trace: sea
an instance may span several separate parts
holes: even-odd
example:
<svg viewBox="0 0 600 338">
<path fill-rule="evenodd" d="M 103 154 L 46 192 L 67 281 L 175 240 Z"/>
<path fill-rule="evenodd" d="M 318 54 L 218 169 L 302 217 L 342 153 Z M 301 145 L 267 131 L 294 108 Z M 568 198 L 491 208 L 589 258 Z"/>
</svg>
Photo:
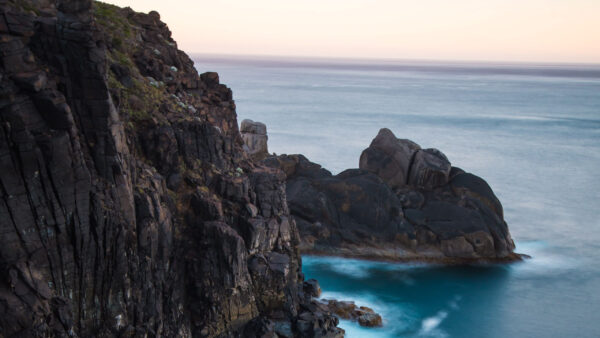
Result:
<svg viewBox="0 0 600 338">
<path fill-rule="evenodd" d="M 600 65 L 329 59 L 203 55 L 193 55 L 199 72 L 217 71 L 222 82 L 232 88 L 239 121 L 250 119 L 267 124 L 269 151 L 278 154 L 301 154 L 336 174 L 348 168 L 357 168 L 360 155 L 381 128 L 389 128 L 400 138 L 408 138 L 427 148 L 437 148 L 446 154 L 452 164 L 485 179 L 501 201 L 517 252 L 532 256 L 522 262 L 505 265 L 455 266 L 386 263 L 333 257 L 303 256 L 303 271 L 307 278 L 317 278 L 323 290 L 322 298 L 354 301 L 358 305 L 369 306 L 383 316 L 383 328 L 364 328 L 344 319 L 339 324 L 350 337 L 600 337 Z"/>
</svg>

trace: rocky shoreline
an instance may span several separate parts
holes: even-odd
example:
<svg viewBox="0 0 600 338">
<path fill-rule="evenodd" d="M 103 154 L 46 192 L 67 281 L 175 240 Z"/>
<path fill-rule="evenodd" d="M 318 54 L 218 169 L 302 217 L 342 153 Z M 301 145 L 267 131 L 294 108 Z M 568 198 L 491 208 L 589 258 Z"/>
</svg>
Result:
<svg viewBox="0 0 600 338">
<path fill-rule="evenodd" d="M 91 336 L 234 337 L 343 337 L 337 316 L 348 315 L 370 326 L 382 322 L 372 311 L 341 302 L 323 303 L 316 298 L 314 283 L 303 280 L 300 252 L 399 260 L 409 257 L 446 262 L 517 259 L 500 203 L 483 180 L 450 165 L 443 153 L 397 139 L 384 129 L 361 157 L 360 168 L 334 175 L 300 155 L 273 156 L 268 154 L 266 125 L 245 120 L 239 129 L 232 91 L 220 82 L 217 72 L 198 74 L 192 61 L 177 45 L 157 11 L 146 14 L 90 0 L 0 0 L 0 319 L 0 336 L 40 337 Z"/>
</svg>

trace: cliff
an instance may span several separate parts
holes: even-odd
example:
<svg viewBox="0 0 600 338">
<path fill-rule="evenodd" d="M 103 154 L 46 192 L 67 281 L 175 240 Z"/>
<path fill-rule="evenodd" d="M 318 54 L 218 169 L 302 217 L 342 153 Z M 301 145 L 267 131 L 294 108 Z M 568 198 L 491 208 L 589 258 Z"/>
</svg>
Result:
<svg viewBox="0 0 600 338">
<path fill-rule="evenodd" d="M 342 336 L 336 320 L 303 290 L 298 231 L 286 205 L 285 176 L 281 171 L 254 163 L 242 149 L 232 94 L 214 72 L 198 75 L 191 60 L 177 46 L 157 12 L 144 14 L 88 0 L 0 0 L 0 301 L 0 336 L 77 336 L 246 337 Z"/>
</svg>

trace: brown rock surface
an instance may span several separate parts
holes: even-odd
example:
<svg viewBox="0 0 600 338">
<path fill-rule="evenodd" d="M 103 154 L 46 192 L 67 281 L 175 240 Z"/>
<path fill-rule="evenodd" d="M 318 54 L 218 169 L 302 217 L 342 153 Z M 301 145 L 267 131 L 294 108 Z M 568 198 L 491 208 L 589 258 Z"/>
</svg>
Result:
<svg viewBox="0 0 600 338">
<path fill-rule="evenodd" d="M 354 302 L 350 301 L 327 300 L 323 300 L 323 304 L 326 304 L 330 311 L 339 317 L 345 319 L 357 321 L 361 326 L 372 327 L 377 327 L 383 325 L 382 317 L 376 313 L 371 308 L 363 306 L 357 306 Z"/>
</svg>

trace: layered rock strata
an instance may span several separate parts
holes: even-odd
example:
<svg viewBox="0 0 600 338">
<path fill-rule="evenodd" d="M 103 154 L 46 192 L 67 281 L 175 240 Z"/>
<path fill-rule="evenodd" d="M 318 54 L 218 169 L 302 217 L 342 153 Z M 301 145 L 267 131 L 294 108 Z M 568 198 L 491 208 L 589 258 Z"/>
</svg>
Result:
<svg viewBox="0 0 600 338">
<path fill-rule="evenodd" d="M 143 14 L 88 0 L 0 0 L 0 337 L 66 336 L 243 337 L 341 336 L 343 331 L 336 327 L 337 319 L 322 309 L 304 292 L 296 225 L 288 210 L 285 194 L 285 176 L 281 171 L 254 163 L 242 149 L 243 142 L 238 130 L 234 101 L 230 89 L 220 83 L 217 73 L 197 74 L 192 61 L 177 46 L 157 12 Z"/>
<path fill-rule="evenodd" d="M 417 260 L 450 263 L 517 260 L 520 256 L 513 252 L 514 244 L 503 216 L 502 205 L 487 183 L 479 177 L 452 166 L 445 155 L 437 149 L 424 149 L 410 140 L 398 139 L 390 130 L 383 128 L 360 156 L 360 169 L 347 169 L 336 176 L 301 155 L 272 156 L 263 161 L 269 166 L 283 170 L 286 174 L 287 188 L 287 202 L 300 231 L 301 249 L 304 253 L 325 254 L 403 261 Z"/>
</svg>

